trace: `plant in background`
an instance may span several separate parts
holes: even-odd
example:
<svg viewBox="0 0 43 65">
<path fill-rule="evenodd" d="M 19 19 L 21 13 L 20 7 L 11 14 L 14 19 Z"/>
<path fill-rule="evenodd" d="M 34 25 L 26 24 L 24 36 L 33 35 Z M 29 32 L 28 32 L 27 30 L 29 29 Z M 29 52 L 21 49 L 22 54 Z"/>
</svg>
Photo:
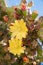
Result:
<svg viewBox="0 0 43 65">
<path fill-rule="evenodd" d="M 33 6 L 33 2 L 32 1 L 27 4 L 26 0 L 22 0 L 20 5 L 18 6 L 14 6 L 11 8 L 4 8 L 7 10 L 3 10 L 3 8 L 4 7 L 0 6 L 0 65 L 30 65 L 34 64 L 32 65 L 40 63 L 42 60 L 43 62 L 42 53 L 42 49 L 40 43 L 39 45 L 40 42 L 39 41 L 40 39 L 43 43 L 43 24 L 42 20 L 43 18 L 40 19 L 40 17 L 36 22 L 37 15 L 38 17 L 38 12 L 36 10 L 30 13 L 31 10 L 29 9 Z"/>
</svg>

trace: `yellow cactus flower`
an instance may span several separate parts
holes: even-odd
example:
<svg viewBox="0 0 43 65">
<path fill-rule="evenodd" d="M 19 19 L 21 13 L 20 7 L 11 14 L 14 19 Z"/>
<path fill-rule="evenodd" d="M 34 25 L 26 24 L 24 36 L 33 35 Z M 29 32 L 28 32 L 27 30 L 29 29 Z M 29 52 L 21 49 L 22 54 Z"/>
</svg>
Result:
<svg viewBox="0 0 43 65">
<path fill-rule="evenodd" d="M 22 41 L 15 38 L 11 38 L 13 39 L 9 40 L 9 49 L 8 47 L 9 52 L 10 52 L 15 55 L 21 55 L 19 54 L 24 53 L 24 49 L 26 48 L 22 47 L 23 43 Z"/>
<path fill-rule="evenodd" d="M 25 23 L 23 19 L 20 20 L 15 20 L 15 24 L 14 22 L 13 26 L 10 26 L 10 32 L 12 33 L 11 36 L 12 37 L 14 38 L 15 37 L 18 39 L 26 38 L 26 37 L 28 30 L 26 26 L 26 21 Z"/>
</svg>

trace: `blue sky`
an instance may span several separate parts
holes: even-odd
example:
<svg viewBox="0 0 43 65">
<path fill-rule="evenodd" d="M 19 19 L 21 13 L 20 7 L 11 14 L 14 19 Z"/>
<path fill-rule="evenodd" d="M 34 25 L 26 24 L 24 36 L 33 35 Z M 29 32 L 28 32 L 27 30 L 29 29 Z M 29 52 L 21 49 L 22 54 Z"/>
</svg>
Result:
<svg viewBox="0 0 43 65">
<path fill-rule="evenodd" d="M 43 16 L 43 0 L 33 0 L 31 0 L 35 2 L 34 3 L 34 6 L 30 9 L 33 11 L 34 10 L 38 10 L 39 14 L 39 16 Z M 8 6 L 10 7 L 14 5 L 19 5 L 21 0 L 6 0 Z M 31 1 L 29 0 L 27 0 L 27 2 Z"/>
</svg>

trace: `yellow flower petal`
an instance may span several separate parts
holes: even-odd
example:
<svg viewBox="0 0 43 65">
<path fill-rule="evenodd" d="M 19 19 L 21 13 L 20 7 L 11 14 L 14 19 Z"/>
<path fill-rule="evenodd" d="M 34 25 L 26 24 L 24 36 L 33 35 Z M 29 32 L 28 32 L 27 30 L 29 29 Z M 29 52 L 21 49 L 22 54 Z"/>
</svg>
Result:
<svg viewBox="0 0 43 65">
<path fill-rule="evenodd" d="M 9 40 L 9 49 L 8 47 L 9 52 L 10 52 L 15 55 L 21 55 L 19 54 L 24 53 L 24 47 L 22 47 L 23 43 L 22 41 L 15 38 L 11 38 L 13 39 Z"/>
<path fill-rule="evenodd" d="M 25 23 L 23 19 L 20 20 L 15 20 L 15 22 L 13 26 L 10 26 L 10 30 L 8 30 L 12 33 L 11 36 L 12 37 L 14 38 L 16 35 L 16 38 L 21 39 L 26 37 L 28 30 L 26 26 L 26 21 Z"/>
</svg>

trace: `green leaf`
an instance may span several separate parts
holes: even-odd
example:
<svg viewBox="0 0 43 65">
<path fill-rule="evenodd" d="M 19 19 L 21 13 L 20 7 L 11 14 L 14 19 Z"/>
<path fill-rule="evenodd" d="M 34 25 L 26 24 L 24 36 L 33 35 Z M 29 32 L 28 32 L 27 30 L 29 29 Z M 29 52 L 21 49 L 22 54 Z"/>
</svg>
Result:
<svg viewBox="0 0 43 65">
<path fill-rule="evenodd" d="M 21 15 L 22 15 L 22 10 L 20 9 L 18 9 L 17 13 Z"/>
<path fill-rule="evenodd" d="M 23 15 L 26 16 L 27 12 L 25 11 L 23 11 Z"/>
<path fill-rule="evenodd" d="M 43 41 L 43 28 L 40 28 L 39 32 L 38 30 L 38 35 L 41 40 Z"/>
<path fill-rule="evenodd" d="M 32 14 L 32 18 L 33 20 L 39 15 L 33 12 Z"/>
<path fill-rule="evenodd" d="M 41 22 L 41 27 L 43 27 L 43 22 Z"/>
</svg>

